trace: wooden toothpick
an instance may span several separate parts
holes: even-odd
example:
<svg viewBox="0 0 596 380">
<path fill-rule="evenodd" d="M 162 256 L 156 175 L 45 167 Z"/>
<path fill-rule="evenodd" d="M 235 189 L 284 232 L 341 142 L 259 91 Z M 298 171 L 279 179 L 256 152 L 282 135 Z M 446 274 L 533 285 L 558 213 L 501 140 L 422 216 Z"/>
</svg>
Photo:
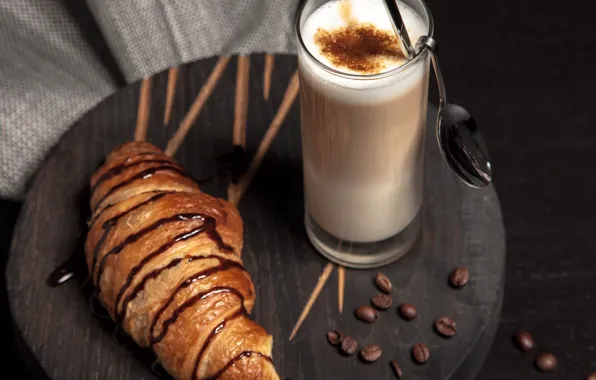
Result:
<svg viewBox="0 0 596 380">
<path fill-rule="evenodd" d="M 293 339 L 307 316 L 323 288 L 323 287 L 331 274 L 334 268 L 334 263 L 329 262 L 324 269 L 322 273 L 319 277 L 318 281 L 303 310 L 295 326 L 290 335 L 289 340 Z"/>
<path fill-rule="evenodd" d="M 168 125 L 171 115 L 171 113 L 174 101 L 175 92 L 179 71 L 179 67 L 173 67 L 169 69 L 166 96 L 166 100 L 164 116 L 164 125 Z"/>
<path fill-rule="evenodd" d="M 263 95 L 265 100 L 268 100 L 270 92 L 271 82 L 271 78 L 273 70 L 274 64 L 274 56 L 271 54 L 266 54 L 265 57 L 264 71 L 263 84 Z"/>
<path fill-rule="evenodd" d="M 252 160 L 246 173 L 240 179 L 236 187 L 236 194 L 230 194 L 233 196 L 228 200 L 237 205 L 240 201 L 247 189 L 251 181 L 261 164 L 269 148 L 285 119 L 298 93 L 299 87 L 299 78 L 297 70 L 293 75 L 289 83 L 280 106 L 274 118 L 268 128 L 261 142 L 255 155 Z"/>
<path fill-rule="evenodd" d="M 250 60 L 249 56 L 238 56 L 238 65 L 236 79 L 235 109 L 233 133 L 233 144 L 245 147 L 246 143 L 246 130 L 248 106 L 249 90 Z"/>
<path fill-rule="evenodd" d="M 180 124 L 177 131 L 168 143 L 165 152 L 168 156 L 173 156 L 183 141 L 192 126 L 198 117 L 205 103 L 213 91 L 217 83 L 224 71 L 229 61 L 230 57 L 224 56 L 219 58 L 219 59 L 194 101 L 190 109 Z"/>
<path fill-rule="evenodd" d="M 151 103 L 151 97 L 152 77 L 144 78 L 141 84 L 138 106 L 137 119 L 135 131 L 135 141 L 145 141 L 146 139 L 149 120 Z"/>
<path fill-rule="evenodd" d="M 338 270 L 338 301 L 339 313 L 342 314 L 343 310 L 344 299 L 345 279 L 345 267 L 339 265 Z"/>
<path fill-rule="evenodd" d="M 249 56 L 241 56 L 238 57 L 238 62 L 236 80 L 235 109 L 233 131 L 233 146 L 240 146 L 245 149 L 246 141 L 246 131 L 249 96 L 249 86 L 250 64 L 250 60 Z M 230 182 L 227 189 L 228 199 L 229 200 L 233 199 L 236 193 L 236 186 L 234 183 Z"/>
</svg>

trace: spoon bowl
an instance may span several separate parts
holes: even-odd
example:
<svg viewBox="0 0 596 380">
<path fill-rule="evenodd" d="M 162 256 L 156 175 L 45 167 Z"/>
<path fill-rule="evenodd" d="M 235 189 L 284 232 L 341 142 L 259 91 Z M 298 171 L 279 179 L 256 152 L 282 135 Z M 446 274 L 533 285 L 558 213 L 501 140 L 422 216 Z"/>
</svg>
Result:
<svg viewBox="0 0 596 380">
<path fill-rule="evenodd" d="M 463 107 L 455 104 L 445 103 L 443 109 L 439 111 L 437 126 L 438 141 L 445 160 L 464 182 L 470 186 L 475 187 L 483 187 L 489 185 L 492 179 L 492 169 L 485 142 L 477 128 L 475 120 L 472 117 Z"/>
</svg>

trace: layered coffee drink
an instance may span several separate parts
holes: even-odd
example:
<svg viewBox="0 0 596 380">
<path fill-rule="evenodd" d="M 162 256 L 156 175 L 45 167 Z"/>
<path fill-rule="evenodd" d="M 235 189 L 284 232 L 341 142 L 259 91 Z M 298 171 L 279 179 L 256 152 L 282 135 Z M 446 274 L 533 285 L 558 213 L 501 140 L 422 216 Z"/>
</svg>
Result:
<svg viewBox="0 0 596 380">
<path fill-rule="evenodd" d="M 399 43 L 382 0 L 334 0 L 313 2 L 309 15 L 302 14 L 298 19 L 301 119 L 307 231 L 311 240 L 324 255 L 345 265 L 361 267 L 377 266 L 402 256 L 415 240 L 419 223 L 416 223 L 422 203 L 423 149 L 428 89 L 428 58 L 424 52 L 408 59 Z M 421 15 L 407 3 L 398 0 L 398 5 L 413 44 L 420 36 L 429 34 L 429 15 Z"/>
</svg>

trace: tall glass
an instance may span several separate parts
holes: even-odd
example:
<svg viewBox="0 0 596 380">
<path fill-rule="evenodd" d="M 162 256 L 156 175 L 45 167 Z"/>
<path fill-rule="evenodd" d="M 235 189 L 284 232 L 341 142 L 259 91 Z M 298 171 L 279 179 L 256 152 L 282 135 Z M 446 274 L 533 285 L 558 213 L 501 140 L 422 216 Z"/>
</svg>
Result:
<svg viewBox="0 0 596 380">
<path fill-rule="evenodd" d="M 395 68 L 379 74 L 348 74 L 318 60 L 307 48 L 302 33 L 305 22 L 316 9 L 330 0 L 307 0 L 299 10 L 296 22 L 300 79 L 300 98 L 305 204 L 305 225 L 308 237 L 318 251 L 332 261 L 348 267 L 367 268 L 382 266 L 402 257 L 413 245 L 420 233 L 423 184 L 424 138 L 428 97 L 429 59 L 426 49 L 418 53 L 410 60 Z M 432 36 L 434 22 L 423 0 L 405 0 L 427 25 L 427 35 Z"/>
</svg>

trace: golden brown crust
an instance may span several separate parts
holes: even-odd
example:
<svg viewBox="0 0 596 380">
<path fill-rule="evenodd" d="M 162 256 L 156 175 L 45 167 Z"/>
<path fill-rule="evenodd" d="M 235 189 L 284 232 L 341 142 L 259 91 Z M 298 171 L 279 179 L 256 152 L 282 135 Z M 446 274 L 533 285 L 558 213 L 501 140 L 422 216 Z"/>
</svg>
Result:
<svg viewBox="0 0 596 380">
<path fill-rule="evenodd" d="M 181 166 L 157 148 L 145 142 L 132 142 L 118 147 L 107 156 L 106 162 L 91 178 L 91 200 L 92 216 L 85 248 L 88 268 L 101 300 L 112 317 L 140 346 L 152 348 L 165 368 L 177 379 L 279 379 L 271 362 L 272 337 L 260 326 L 247 317 L 255 302 L 255 290 L 249 274 L 243 267 L 240 255 L 242 248 L 242 221 L 237 209 L 228 202 L 202 193 L 195 182 L 186 174 Z"/>
</svg>

